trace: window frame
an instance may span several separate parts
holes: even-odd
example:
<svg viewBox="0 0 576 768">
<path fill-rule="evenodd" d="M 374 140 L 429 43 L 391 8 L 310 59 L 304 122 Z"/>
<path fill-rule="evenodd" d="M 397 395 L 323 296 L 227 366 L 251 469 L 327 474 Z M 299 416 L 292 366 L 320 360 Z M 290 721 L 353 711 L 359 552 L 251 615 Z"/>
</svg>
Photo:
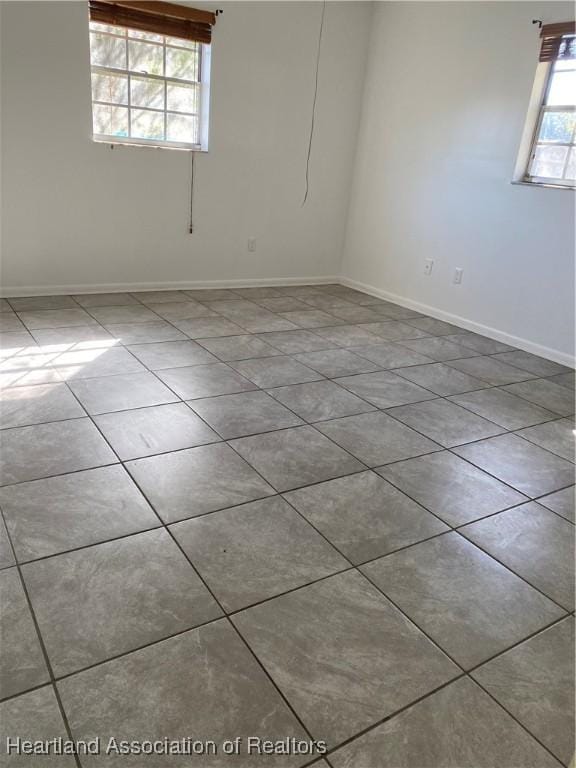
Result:
<svg viewBox="0 0 576 768">
<path fill-rule="evenodd" d="M 92 129 L 92 142 L 118 146 L 143 146 L 158 149 L 165 149 L 208 152 L 208 137 L 210 90 L 211 44 L 198 42 L 198 80 L 194 81 L 163 75 L 139 72 L 128 68 L 130 61 L 126 58 L 126 67 L 122 68 L 112 67 L 93 63 L 90 48 L 90 74 Z M 167 116 L 171 114 L 187 116 L 196 116 L 198 121 L 198 143 L 176 141 L 165 139 L 152 139 L 96 133 L 94 129 L 94 105 L 126 108 L 128 112 L 128 124 L 130 133 L 131 117 L 131 109 L 137 109 L 162 114 L 164 121 L 164 135 L 166 135 Z M 144 78 L 164 83 L 164 108 L 136 107 L 131 104 L 131 78 Z M 104 74 L 127 77 L 127 103 L 122 104 L 94 98 L 92 87 L 92 74 Z M 179 85 L 197 85 L 199 90 L 198 97 L 198 112 L 194 114 L 167 109 L 167 87 L 170 82 Z M 89 20 L 89 35 L 95 32 L 126 41 L 128 54 L 128 42 L 132 40 L 161 47 L 163 54 L 163 71 L 166 72 L 166 47 L 187 50 L 192 50 L 184 45 L 178 45 L 179 38 L 164 34 L 162 43 L 137 37 L 130 37 L 130 32 L 143 33 L 136 28 L 124 27 L 125 35 L 93 28 L 91 24 L 101 24 Z"/>
<path fill-rule="evenodd" d="M 534 122 L 534 128 L 531 133 L 529 148 L 522 177 L 519 181 L 529 184 L 576 190 L 576 180 L 544 176 L 537 176 L 530 174 L 530 168 L 537 148 L 542 122 L 547 112 L 576 112 L 576 105 L 550 105 L 546 104 L 555 72 L 554 67 L 556 60 L 539 64 L 546 69 L 537 105 L 536 118 Z M 550 142 L 554 146 L 567 146 L 569 150 L 566 157 L 565 168 L 569 161 L 570 155 L 570 149 L 574 147 L 576 152 L 576 122 L 572 132 L 572 142 Z M 576 69 L 576 60 L 573 68 Z"/>
</svg>

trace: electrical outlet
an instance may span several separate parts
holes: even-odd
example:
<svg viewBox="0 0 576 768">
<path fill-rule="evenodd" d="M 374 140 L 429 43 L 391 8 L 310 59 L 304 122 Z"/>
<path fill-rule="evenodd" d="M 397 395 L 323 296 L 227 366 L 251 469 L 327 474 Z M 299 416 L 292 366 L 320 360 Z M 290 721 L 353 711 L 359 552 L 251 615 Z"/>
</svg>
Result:
<svg viewBox="0 0 576 768">
<path fill-rule="evenodd" d="M 249 252 L 255 252 L 256 250 L 256 238 L 254 237 L 250 237 L 248 238 L 247 247 Z"/>
<path fill-rule="evenodd" d="M 434 259 L 426 259 L 424 263 L 424 275 L 429 276 L 430 276 L 433 270 L 434 263 Z"/>
<path fill-rule="evenodd" d="M 462 284 L 463 274 L 463 269 L 461 268 L 456 268 L 454 272 L 453 280 L 453 284 L 458 285 Z"/>
</svg>

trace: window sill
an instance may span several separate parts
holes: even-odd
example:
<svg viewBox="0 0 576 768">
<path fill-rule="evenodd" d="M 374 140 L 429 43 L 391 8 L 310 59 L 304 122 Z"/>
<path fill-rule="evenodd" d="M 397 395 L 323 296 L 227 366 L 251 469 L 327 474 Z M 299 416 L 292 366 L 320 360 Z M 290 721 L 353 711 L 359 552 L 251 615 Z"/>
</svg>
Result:
<svg viewBox="0 0 576 768">
<path fill-rule="evenodd" d="M 530 181 L 522 180 L 512 180 L 511 184 L 515 185 L 519 185 L 531 187 L 548 188 L 553 189 L 575 191 L 576 187 L 572 186 L 557 184 L 541 182 Z"/>
</svg>

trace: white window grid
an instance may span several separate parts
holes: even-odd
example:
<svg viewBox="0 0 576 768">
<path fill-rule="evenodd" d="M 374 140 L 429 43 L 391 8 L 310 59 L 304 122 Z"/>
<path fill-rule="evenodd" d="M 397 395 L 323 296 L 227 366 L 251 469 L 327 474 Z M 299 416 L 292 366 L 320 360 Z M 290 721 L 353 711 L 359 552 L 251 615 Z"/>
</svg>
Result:
<svg viewBox="0 0 576 768">
<path fill-rule="evenodd" d="M 572 152 L 576 154 L 576 119 L 575 121 L 569 141 L 546 140 L 540 137 L 543 122 L 546 115 L 551 113 L 560 112 L 576 114 L 576 105 L 551 105 L 547 103 L 554 75 L 557 71 L 568 72 L 576 72 L 576 60 L 572 60 L 574 66 L 564 67 L 560 70 L 556 70 L 556 60 L 550 63 L 542 100 L 530 151 L 526 180 L 532 182 L 572 187 L 576 187 L 576 180 L 566 175 Z M 566 147 L 567 149 L 562 175 L 557 177 L 532 175 L 530 171 L 535 161 L 537 148 L 548 147 Z"/>
<path fill-rule="evenodd" d="M 123 103 L 92 98 L 92 104 L 127 109 L 128 125 L 128 135 L 106 134 L 93 132 L 93 140 L 113 144 L 130 144 L 159 147 L 202 150 L 207 148 L 208 89 L 210 60 L 210 46 L 200 43 L 190 43 L 184 46 L 178 38 L 157 35 L 163 40 L 153 40 L 140 36 L 142 31 L 117 27 L 117 31 L 109 31 L 104 28 L 111 26 L 90 22 L 90 34 L 95 33 L 101 36 L 123 40 L 125 44 L 125 67 L 117 67 L 91 63 L 91 73 L 126 77 L 127 87 L 127 101 Z M 129 40 L 162 48 L 162 66 L 164 74 L 160 75 L 140 70 L 129 69 Z M 164 83 L 164 109 L 131 104 L 131 83 L 133 78 L 146 79 Z M 144 112 L 150 112 L 163 115 L 163 138 L 144 138 L 132 136 L 132 109 Z M 182 78 L 166 75 L 167 67 L 166 55 L 167 49 L 181 50 L 197 56 L 196 79 Z M 195 118 L 197 122 L 196 130 L 197 142 L 180 142 L 167 139 L 167 123 L 169 114 Z M 168 109 L 168 84 L 194 87 L 198 90 L 196 102 L 199 110 L 193 112 L 172 109 Z"/>
</svg>

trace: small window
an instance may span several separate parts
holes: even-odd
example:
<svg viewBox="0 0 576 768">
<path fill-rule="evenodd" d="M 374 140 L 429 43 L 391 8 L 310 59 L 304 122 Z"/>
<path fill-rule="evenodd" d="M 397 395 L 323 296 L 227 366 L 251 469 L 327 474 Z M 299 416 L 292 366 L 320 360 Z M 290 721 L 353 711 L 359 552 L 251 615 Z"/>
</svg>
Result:
<svg viewBox="0 0 576 768">
<path fill-rule="evenodd" d="M 90 41 L 93 135 L 95 141 L 200 150 L 207 149 L 209 71 L 210 67 L 210 45 L 198 40 L 172 36 L 149 30 L 156 24 L 160 30 L 172 22 L 162 17 L 146 18 L 143 23 L 148 29 L 139 29 L 141 19 L 131 10 L 116 9 L 117 3 L 110 9 L 108 4 L 91 2 Z M 128 14 L 128 22 L 121 25 L 105 23 L 93 19 L 99 10 L 104 14 L 119 13 Z M 137 21 L 134 29 L 128 24 L 135 17 Z M 165 4 L 170 10 L 181 7 Z M 189 13 L 204 13 L 186 9 L 182 10 Z M 134 4 L 124 4 L 133 8 Z"/>
<path fill-rule="evenodd" d="M 554 46 L 545 43 L 548 38 L 544 37 L 541 60 L 548 69 L 544 82 L 543 94 L 531 148 L 526 175 L 526 181 L 574 187 L 576 183 L 576 36 L 570 34 L 556 37 Z"/>
</svg>

